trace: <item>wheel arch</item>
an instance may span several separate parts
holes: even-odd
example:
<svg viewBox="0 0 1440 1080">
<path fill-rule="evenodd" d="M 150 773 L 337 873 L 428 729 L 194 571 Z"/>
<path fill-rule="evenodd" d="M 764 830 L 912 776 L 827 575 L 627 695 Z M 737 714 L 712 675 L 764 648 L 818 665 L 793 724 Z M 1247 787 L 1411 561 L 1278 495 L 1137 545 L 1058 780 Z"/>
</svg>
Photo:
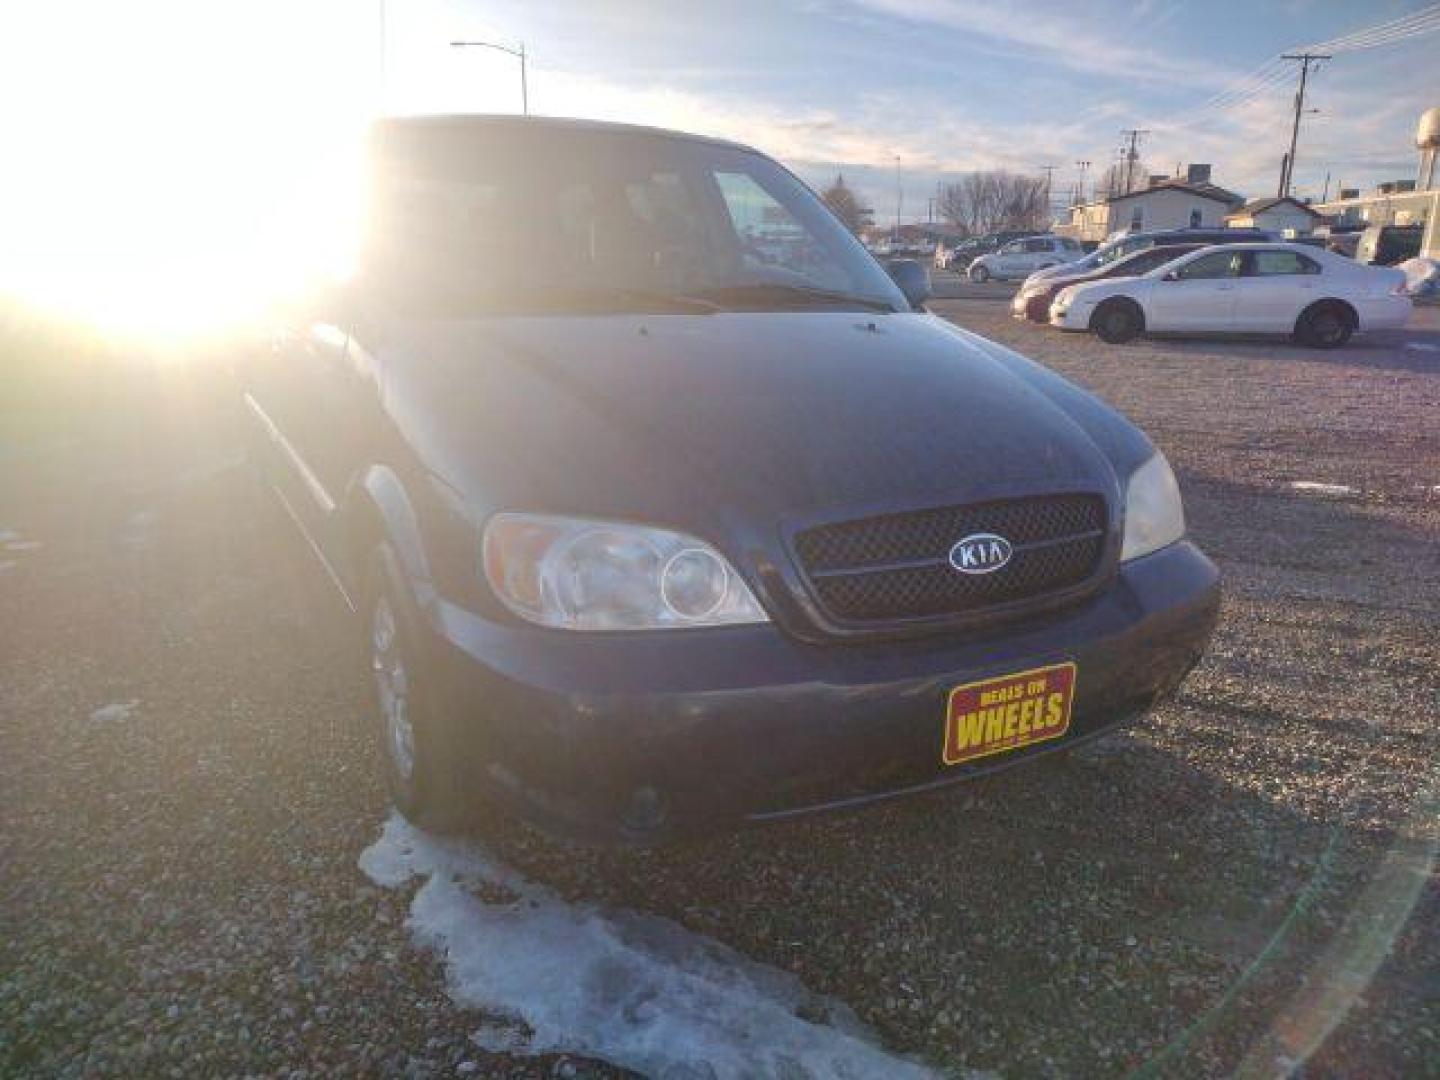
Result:
<svg viewBox="0 0 1440 1080">
<path fill-rule="evenodd" d="M 407 586 L 414 600 L 427 619 L 432 619 L 438 597 L 422 538 L 418 517 L 403 483 L 393 469 L 383 464 L 374 464 L 359 474 L 348 489 L 345 513 L 345 537 L 347 562 L 357 589 L 363 586 L 370 552 L 383 540 L 394 551 Z"/>
</svg>

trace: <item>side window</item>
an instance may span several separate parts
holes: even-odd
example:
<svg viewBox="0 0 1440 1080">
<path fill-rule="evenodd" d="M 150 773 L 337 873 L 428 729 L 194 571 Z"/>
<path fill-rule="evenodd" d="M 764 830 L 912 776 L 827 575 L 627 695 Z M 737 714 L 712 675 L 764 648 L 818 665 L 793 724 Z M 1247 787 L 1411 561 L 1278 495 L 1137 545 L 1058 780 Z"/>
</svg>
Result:
<svg viewBox="0 0 1440 1080">
<path fill-rule="evenodd" d="M 1254 276 L 1305 275 L 1320 273 L 1320 267 L 1314 260 L 1295 252 L 1279 250 L 1261 250 L 1253 253 L 1250 272 Z"/>
<path fill-rule="evenodd" d="M 816 285 L 833 288 L 845 288 L 848 284 L 847 275 L 815 241 L 803 225 L 750 175 L 743 172 L 715 172 L 714 177 L 746 261 L 761 266 L 773 266 L 802 275 Z"/>
<path fill-rule="evenodd" d="M 1130 226 L 1131 230 L 1140 230 L 1143 226 L 1143 206 L 1137 203 L 1132 209 L 1130 221 Z"/>
<path fill-rule="evenodd" d="M 1244 258 L 1243 254 L 1236 252 L 1216 252 L 1201 256 L 1186 264 L 1177 271 L 1176 276 L 1182 280 L 1202 280 L 1234 277 L 1238 275 Z"/>
<path fill-rule="evenodd" d="M 1028 252 L 1049 252 L 1052 248 L 1052 243 L 1049 239 L 1043 238 L 1025 240 L 1025 250 Z"/>
<path fill-rule="evenodd" d="M 1189 221 L 1189 228 L 1199 228 L 1202 223 L 1202 211 L 1198 208 L 1190 210 Z"/>
<path fill-rule="evenodd" d="M 1067 238 L 1061 239 L 1061 245 L 1065 250 L 1073 252 L 1080 250 L 1080 245 L 1077 241 Z"/>
<path fill-rule="evenodd" d="M 1173 251 L 1162 249 L 1152 249 L 1136 256 L 1124 264 L 1123 268 L 1126 274 L 1136 276 L 1144 274 L 1173 259 L 1176 255 Z"/>
<path fill-rule="evenodd" d="M 998 254 L 1005 255 L 1016 254 L 1021 253 L 1024 249 L 1024 244 L 1020 241 L 1013 241 L 1004 245 L 999 249 Z"/>
</svg>

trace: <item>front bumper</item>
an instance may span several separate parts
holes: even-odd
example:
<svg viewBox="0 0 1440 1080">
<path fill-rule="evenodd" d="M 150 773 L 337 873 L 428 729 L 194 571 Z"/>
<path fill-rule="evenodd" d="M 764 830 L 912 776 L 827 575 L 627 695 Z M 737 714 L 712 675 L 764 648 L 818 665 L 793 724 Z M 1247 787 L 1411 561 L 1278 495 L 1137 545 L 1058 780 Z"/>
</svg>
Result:
<svg viewBox="0 0 1440 1080">
<path fill-rule="evenodd" d="M 1026 294 L 1023 288 L 1012 299 L 1010 306 L 1012 315 L 1015 319 L 1043 323 L 1048 321 L 1048 314 L 1049 302 L 1044 292 Z"/>
<path fill-rule="evenodd" d="M 1089 331 L 1089 320 L 1093 310 L 1093 305 L 1065 305 L 1056 300 L 1049 308 L 1049 322 L 1051 326 L 1061 330 L 1080 331 Z"/>
<path fill-rule="evenodd" d="M 1122 566 L 1112 586 L 1080 606 L 998 631 L 857 644 L 813 645 L 794 640 L 772 625 L 638 634 L 588 635 L 495 623 L 443 601 L 436 610 L 431 646 L 445 716 L 465 780 L 553 831 L 593 840 L 657 840 L 706 827 L 782 817 L 952 784 L 1082 740 L 1142 712 L 1177 685 L 1201 654 L 1213 629 L 1219 602 L 1219 573 L 1197 548 L 1186 541 Z M 1064 661 L 1079 665 L 1071 727 L 1064 738 L 952 768 L 940 763 L 946 695 L 956 685 Z"/>
</svg>

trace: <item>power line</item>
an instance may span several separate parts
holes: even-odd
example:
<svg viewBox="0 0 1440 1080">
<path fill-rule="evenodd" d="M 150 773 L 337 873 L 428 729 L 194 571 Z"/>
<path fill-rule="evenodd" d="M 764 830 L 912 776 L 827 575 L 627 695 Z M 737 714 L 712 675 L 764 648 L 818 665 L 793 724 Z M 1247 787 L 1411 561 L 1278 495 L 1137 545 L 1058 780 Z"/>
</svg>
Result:
<svg viewBox="0 0 1440 1080">
<path fill-rule="evenodd" d="M 1296 47 L 1291 53 L 1274 56 L 1234 83 L 1194 106 L 1184 109 L 1168 118 L 1150 121 L 1155 128 L 1170 129 L 1189 127 L 1212 119 L 1216 112 L 1233 110 L 1289 80 L 1291 70 L 1286 61 L 1292 54 L 1315 53 L 1333 54 L 1390 46 L 1417 37 L 1440 31 L 1440 2 L 1408 15 L 1354 31 L 1320 43 Z"/>
</svg>

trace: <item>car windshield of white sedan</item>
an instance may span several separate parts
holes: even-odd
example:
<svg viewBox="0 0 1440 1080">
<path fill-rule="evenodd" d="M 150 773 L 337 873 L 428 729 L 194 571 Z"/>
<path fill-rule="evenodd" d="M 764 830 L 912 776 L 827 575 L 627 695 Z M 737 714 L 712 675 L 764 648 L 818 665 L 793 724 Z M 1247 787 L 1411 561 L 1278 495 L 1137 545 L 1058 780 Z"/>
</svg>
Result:
<svg viewBox="0 0 1440 1080">
<path fill-rule="evenodd" d="M 640 136 L 628 140 L 577 133 L 545 139 L 510 135 L 463 140 L 437 133 L 401 146 L 387 144 L 376 173 L 366 275 L 391 306 L 410 316 L 452 318 L 505 313 L 695 312 L 729 310 L 907 310 L 904 298 L 874 260 L 801 182 L 769 160 L 751 152 L 697 141 Z"/>
</svg>

